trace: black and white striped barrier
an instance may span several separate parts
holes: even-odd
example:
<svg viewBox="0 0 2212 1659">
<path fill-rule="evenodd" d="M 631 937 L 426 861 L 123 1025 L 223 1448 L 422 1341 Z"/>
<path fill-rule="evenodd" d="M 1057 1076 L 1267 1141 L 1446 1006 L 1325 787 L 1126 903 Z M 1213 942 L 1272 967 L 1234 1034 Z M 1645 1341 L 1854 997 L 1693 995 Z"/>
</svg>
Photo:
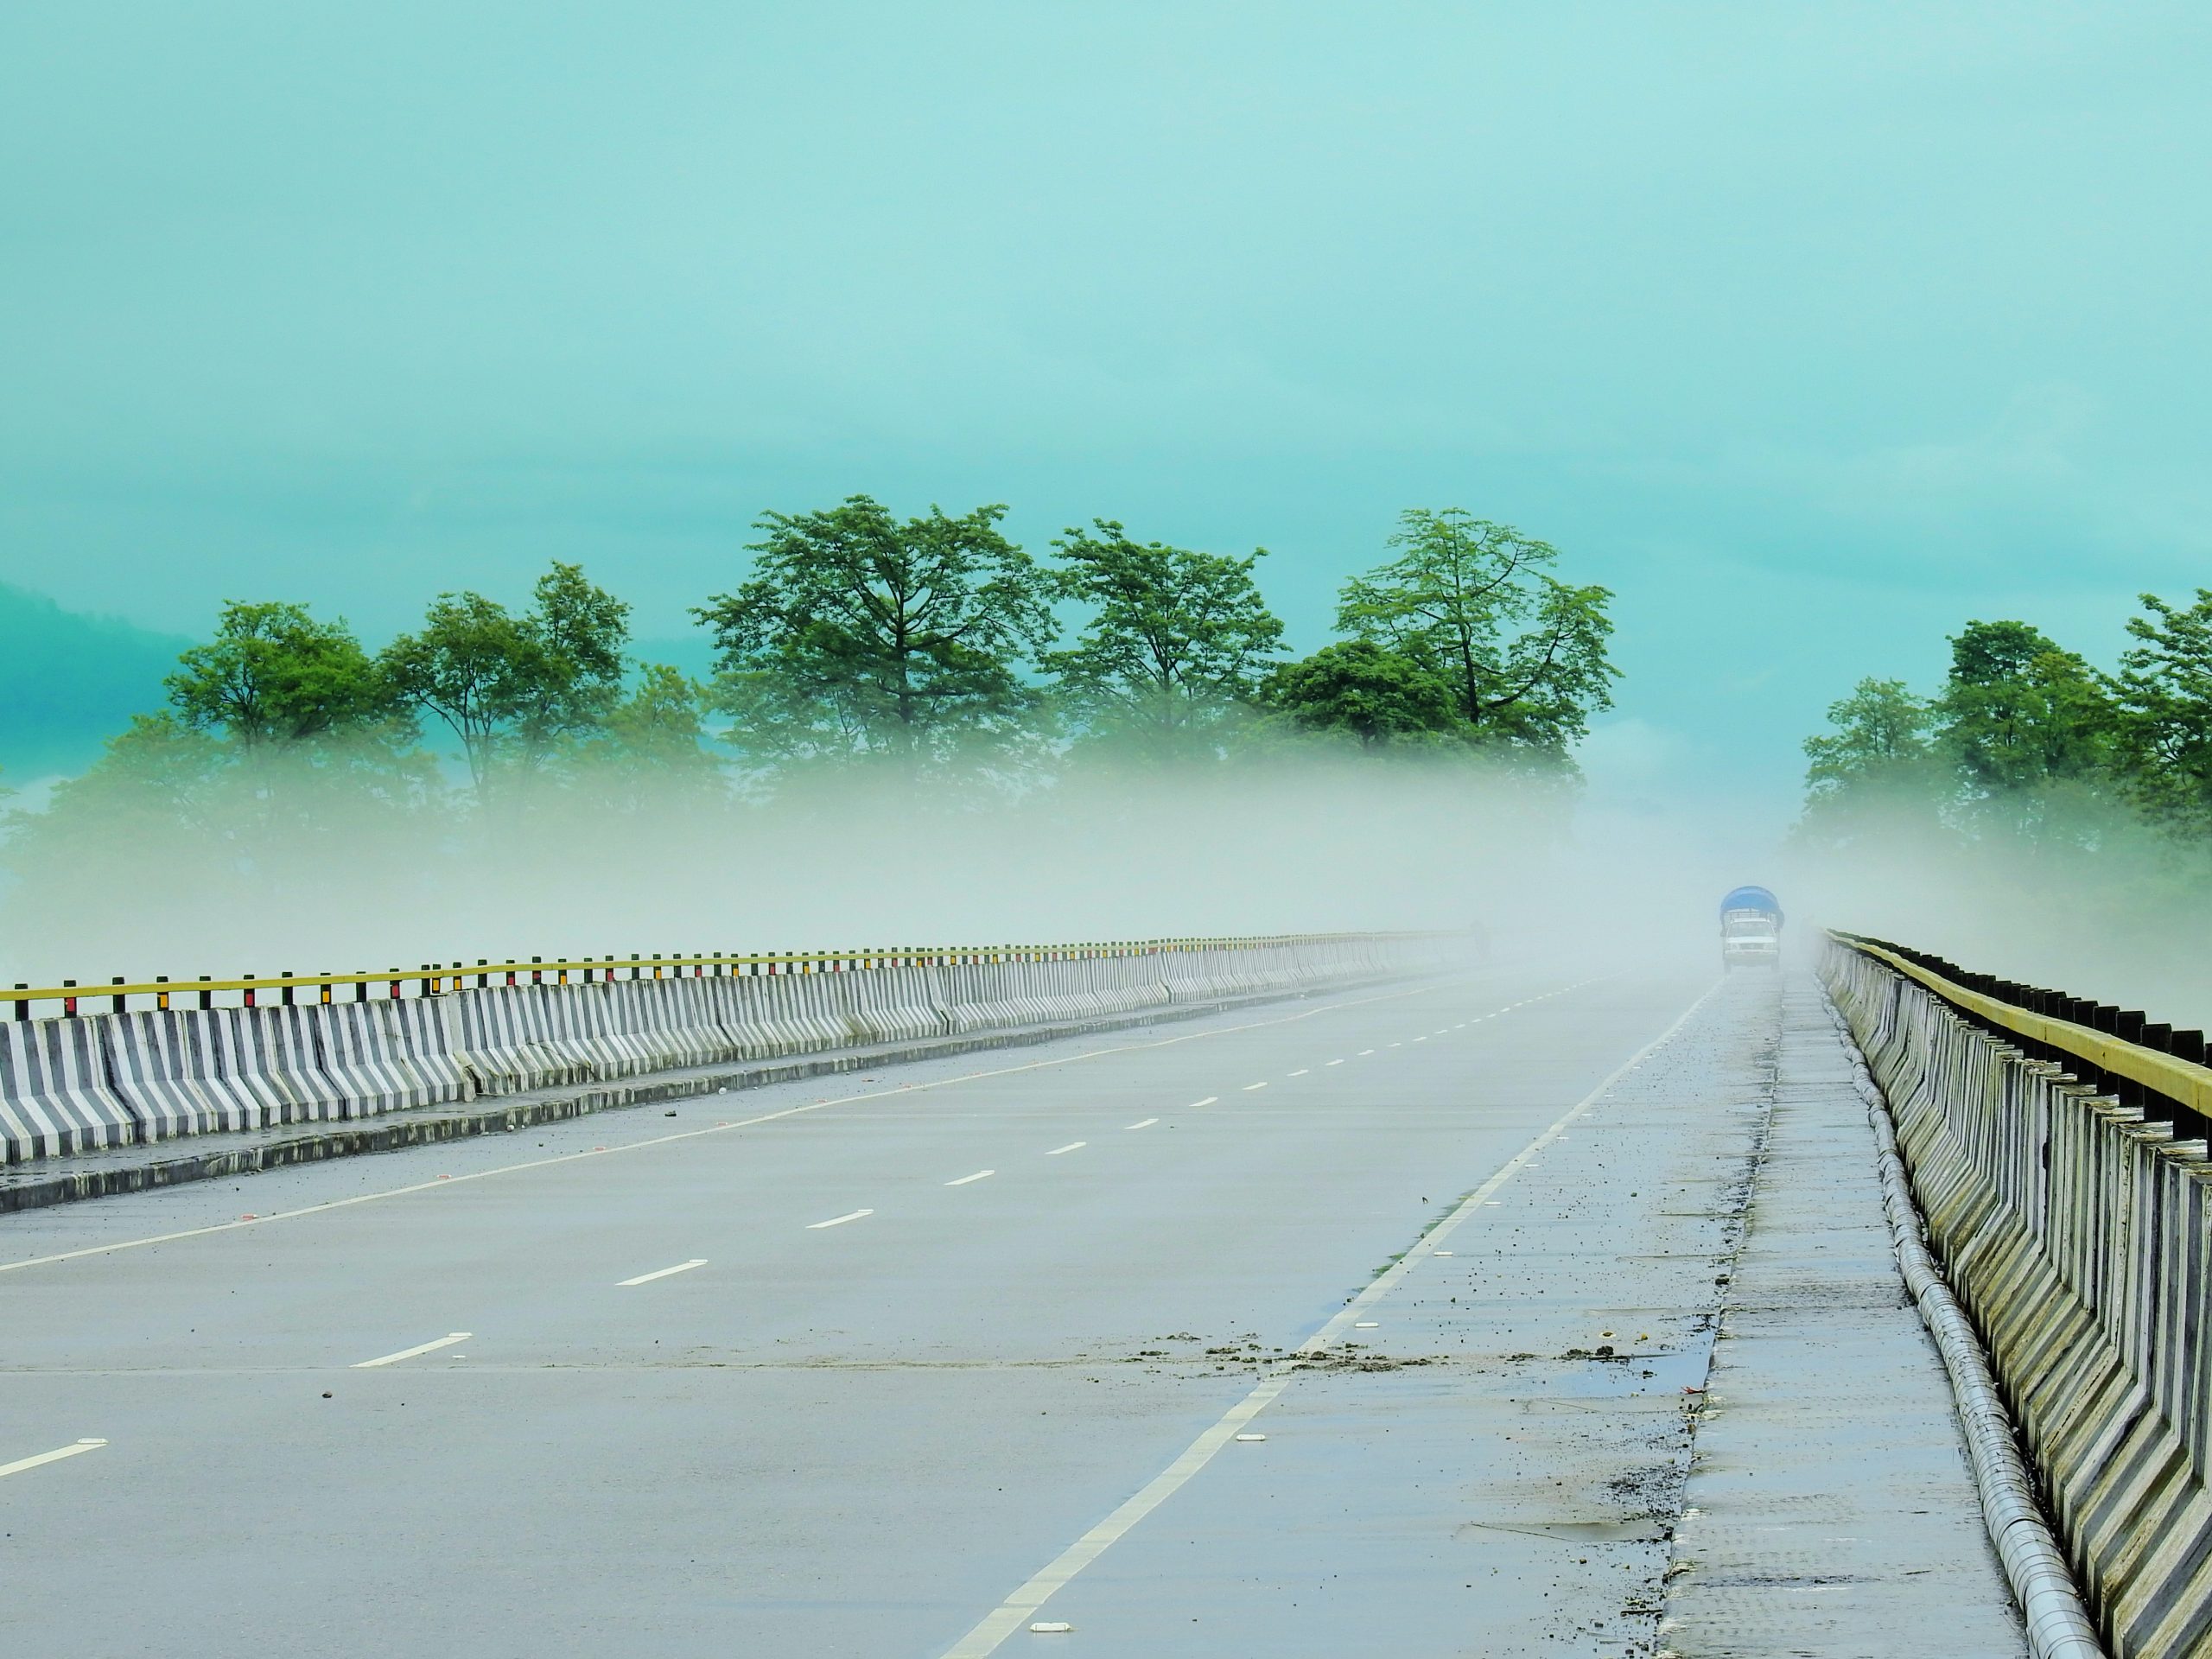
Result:
<svg viewBox="0 0 2212 1659">
<path fill-rule="evenodd" d="M 173 1007 L 0 1021 L 0 1161 L 11 1162 L 186 1135 L 348 1118 L 671 1071 L 985 1030 L 1042 1025 L 1321 986 L 1433 966 L 1446 946 L 1419 936 L 1338 935 L 1255 942 L 1157 942 L 1149 947 L 1074 947 L 768 960 L 767 969 L 706 971 L 700 962 L 607 965 L 587 982 L 564 964 L 476 974 L 426 970 L 421 995 L 382 994 L 352 1001 L 290 1001 L 258 1006 Z"/>
</svg>

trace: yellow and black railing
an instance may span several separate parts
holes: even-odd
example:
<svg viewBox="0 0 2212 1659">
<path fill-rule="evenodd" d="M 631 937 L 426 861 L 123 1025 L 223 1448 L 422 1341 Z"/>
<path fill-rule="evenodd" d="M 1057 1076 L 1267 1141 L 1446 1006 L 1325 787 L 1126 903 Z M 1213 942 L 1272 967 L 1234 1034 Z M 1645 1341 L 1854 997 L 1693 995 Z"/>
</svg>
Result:
<svg viewBox="0 0 2212 1659">
<path fill-rule="evenodd" d="M 373 971 L 264 976 L 130 982 L 119 975 L 103 986 L 65 979 L 57 987 L 18 983 L 0 996 L 11 1001 L 14 1019 L 29 1020 L 39 1004 L 58 1004 L 60 1015 L 73 1019 L 84 1011 L 127 1012 L 131 1007 L 213 1008 L 220 996 L 251 1008 L 270 998 L 280 1005 L 447 995 L 474 988 L 744 975 L 798 974 L 1138 957 L 1211 950 L 1254 950 L 1366 938 L 1378 940 L 1412 938 L 1412 934 L 1310 934 L 1158 938 L 1050 944 L 894 945 L 808 952 L 634 954 L 620 957 L 437 963 Z"/>
<path fill-rule="evenodd" d="M 1938 997 L 1966 1018 L 2002 1036 L 2034 1058 L 2059 1065 L 2099 1090 L 2161 1118 L 2171 1116 L 2177 1138 L 2193 1140 L 2212 1135 L 2212 1066 L 2208 1066 L 2204 1032 L 2149 1020 L 2145 1012 L 1968 970 L 1932 954 L 1885 941 L 1832 930 L 1828 936 L 1839 944 L 1880 962 Z"/>
</svg>

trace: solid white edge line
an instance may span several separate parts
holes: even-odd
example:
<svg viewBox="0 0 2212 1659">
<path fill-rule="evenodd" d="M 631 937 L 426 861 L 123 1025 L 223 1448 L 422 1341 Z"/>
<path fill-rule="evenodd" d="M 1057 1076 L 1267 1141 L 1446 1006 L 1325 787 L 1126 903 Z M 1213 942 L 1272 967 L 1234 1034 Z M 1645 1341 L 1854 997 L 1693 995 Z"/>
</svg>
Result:
<svg viewBox="0 0 2212 1659">
<path fill-rule="evenodd" d="M 985 1169 L 943 1184 L 948 1187 L 957 1187 L 995 1175 L 995 1170 Z"/>
<path fill-rule="evenodd" d="M 807 1230 L 813 1230 L 833 1227 L 870 1216 L 875 1213 L 873 1209 L 863 1208 L 826 1220 L 807 1224 Z"/>
<path fill-rule="evenodd" d="M 89 1438 L 80 1440 L 68 1446 L 0 1465 L 0 1478 L 105 1446 L 109 1443 L 105 1439 Z"/>
<path fill-rule="evenodd" d="M 1343 1009 L 1434 993 L 1437 985 L 1422 985 L 1325 1004 L 1279 1018 L 1187 1033 L 1144 1042 L 1118 1044 L 1056 1058 L 808 1103 L 696 1129 L 683 1130 L 632 1141 L 427 1180 L 219 1224 L 111 1242 L 0 1263 L 2 1274 L 265 1225 L 414 1194 L 455 1190 L 474 1182 L 565 1165 L 591 1158 L 646 1150 L 839 1107 L 1128 1053 L 1138 1052 L 1298 1022 Z M 1215 1103 L 1212 1096 L 1197 1105 Z"/>
<path fill-rule="evenodd" d="M 986 1659 L 1057 1592 L 1204 1468 L 1225 1443 L 1289 1387 L 1293 1374 L 1286 1370 L 1261 1382 L 1159 1474 L 1007 1599 L 944 1655 L 942 1659 Z M 1659 1035 L 1637 1051 L 1418 1239 L 1408 1253 L 1370 1283 L 1294 1352 L 1305 1356 L 1324 1348 L 1402 1280 L 1411 1265 L 1456 1228 L 1532 1158 L 1670 1038 L 1705 1004 L 1725 981 L 1716 981 Z"/>
<path fill-rule="evenodd" d="M 1078 1141 L 1047 1152 L 1045 1155 L 1057 1156 L 1087 1146 L 1087 1141 Z"/>
<path fill-rule="evenodd" d="M 645 1274 L 617 1282 L 617 1287 L 631 1287 L 691 1270 L 707 1264 L 707 1258 L 695 1258 L 671 1267 Z"/>
<path fill-rule="evenodd" d="M 437 1339 L 422 1344 L 400 1351 L 353 1364 L 351 1369 L 373 1369 L 389 1365 L 431 1352 L 470 1339 L 472 1332 L 455 1332 Z"/>
<path fill-rule="evenodd" d="M 1125 1127 L 1128 1130 L 1134 1131 L 1150 1127 L 1158 1123 L 1160 1120 L 1156 1117 L 1151 1117 Z"/>
</svg>

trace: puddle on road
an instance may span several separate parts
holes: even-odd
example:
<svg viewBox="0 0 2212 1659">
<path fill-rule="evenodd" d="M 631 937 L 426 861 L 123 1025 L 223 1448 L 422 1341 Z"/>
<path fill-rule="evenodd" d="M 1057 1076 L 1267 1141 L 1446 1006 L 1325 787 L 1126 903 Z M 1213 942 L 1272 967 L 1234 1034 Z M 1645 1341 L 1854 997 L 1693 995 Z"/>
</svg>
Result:
<svg viewBox="0 0 2212 1659">
<path fill-rule="evenodd" d="M 1465 1522 L 1457 1529 L 1461 1537 L 1476 1531 L 1507 1532 L 1580 1543 L 1651 1543 L 1663 1541 L 1671 1536 L 1671 1528 L 1651 1516 L 1621 1518 L 1563 1521 Z"/>
<path fill-rule="evenodd" d="M 1686 1389 L 1703 1389 L 1710 1365 L 1709 1344 L 1701 1344 L 1688 1351 L 1633 1354 L 1611 1359 L 1569 1355 L 1542 1362 L 1568 1368 L 1554 1377 L 1533 1379 L 1553 1396 L 1568 1398 L 1612 1398 L 1641 1395 L 1679 1395 Z"/>
</svg>

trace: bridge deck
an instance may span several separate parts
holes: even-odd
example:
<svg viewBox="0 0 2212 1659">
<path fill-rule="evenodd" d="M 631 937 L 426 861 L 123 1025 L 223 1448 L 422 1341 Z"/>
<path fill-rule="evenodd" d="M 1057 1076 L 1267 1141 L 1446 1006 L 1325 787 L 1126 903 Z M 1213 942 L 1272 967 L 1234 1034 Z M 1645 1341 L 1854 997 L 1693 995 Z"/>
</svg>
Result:
<svg viewBox="0 0 2212 1659">
<path fill-rule="evenodd" d="M 974 1654 L 1014 1624 L 1005 1653 L 1649 1652 L 1691 1441 L 1684 1389 L 1701 1384 L 1770 1100 L 1777 1013 L 1772 980 L 1741 976 L 1576 1117 L 1571 1109 L 1700 998 L 1705 974 L 1643 972 L 1581 982 L 1500 971 L 1446 985 L 1359 993 L 1006 1054 L 945 1059 L 626 1116 L 16 1215 L 1 1225 L 0 1465 L 98 1437 L 105 1445 L 0 1478 L 10 1628 L 25 1651 L 69 1655 L 397 1652 Z M 1964 1582 L 1990 1570 L 1937 1406 L 1922 1389 L 1897 1501 L 1937 1505 Z M 1020 1592 L 1086 1534 L 1098 1548 L 1047 1603 Z M 1986 1580 L 1943 1630 L 2005 1617 Z M 1871 1339 L 1916 1355 L 1916 1331 L 1892 1325 Z M 1885 1567 L 1858 1593 L 1917 1591 Z M 1897 1420 L 1891 1389 L 1846 1407 Z"/>
</svg>

